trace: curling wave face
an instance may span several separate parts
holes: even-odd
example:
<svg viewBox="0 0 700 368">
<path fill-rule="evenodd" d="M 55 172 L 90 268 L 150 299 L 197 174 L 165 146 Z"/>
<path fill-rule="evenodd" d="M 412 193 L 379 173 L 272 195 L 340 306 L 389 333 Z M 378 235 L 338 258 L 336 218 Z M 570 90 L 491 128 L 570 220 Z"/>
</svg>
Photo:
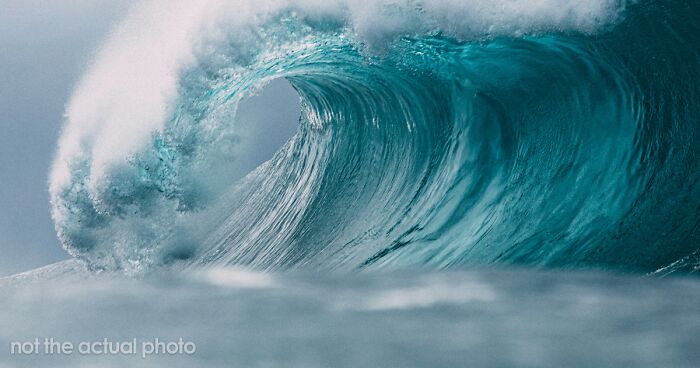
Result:
<svg viewBox="0 0 700 368">
<path fill-rule="evenodd" d="M 194 2 L 172 10 L 155 1 L 141 6 L 114 33 L 73 95 L 50 184 L 54 219 L 59 237 L 68 251 L 95 269 L 120 269 L 131 273 L 172 262 L 191 266 L 243 264 L 262 269 L 305 267 L 316 269 L 378 269 L 416 267 L 442 268 L 468 264 L 520 264 L 550 267 L 596 267 L 627 271 L 694 272 L 700 265 L 700 128 L 700 25 L 691 15 L 700 12 L 699 4 L 689 1 L 627 3 L 613 0 L 557 1 L 439 1 L 353 2 L 278 1 L 232 5 L 225 2 Z M 276 78 L 286 78 L 299 93 L 303 108 L 298 133 L 270 160 L 239 181 L 229 168 L 237 153 L 237 105 Z"/>
</svg>

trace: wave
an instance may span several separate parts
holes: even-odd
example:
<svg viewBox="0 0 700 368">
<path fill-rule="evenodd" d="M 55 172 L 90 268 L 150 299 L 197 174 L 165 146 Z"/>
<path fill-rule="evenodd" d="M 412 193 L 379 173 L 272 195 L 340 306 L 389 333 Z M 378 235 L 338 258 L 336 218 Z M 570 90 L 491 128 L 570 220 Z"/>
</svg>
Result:
<svg viewBox="0 0 700 368">
<path fill-rule="evenodd" d="M 700 9 L 693 1 L 631 2 L 608 0 L 570 1 L 293 1 L 273 0 L 264 2 L 193 1 L 173 9 L 158 0 L 139 6 L 109 38 L 73 95 L 50 180 L 52 211 L 58 235 L 67 250 L 94 269 L 117 269 L 132 273 L 171 263 L 194 267 L 237 264 L 268 270 L 296 267 L 331 270 L 421 267 L 442 268 L 473 264 L 515 264 L 541 267 L 590 268 L 646 272 L 695 272 L 699 267 L 700 231 L 700 127 L 700 23 L 693 17 Z M 299 94 L 303 106 L 298 132 L 272 159 L 238 181 L 230 167 L 236 157 L 238 104 L 278 77 L 287 79 Z"/>
</svg>

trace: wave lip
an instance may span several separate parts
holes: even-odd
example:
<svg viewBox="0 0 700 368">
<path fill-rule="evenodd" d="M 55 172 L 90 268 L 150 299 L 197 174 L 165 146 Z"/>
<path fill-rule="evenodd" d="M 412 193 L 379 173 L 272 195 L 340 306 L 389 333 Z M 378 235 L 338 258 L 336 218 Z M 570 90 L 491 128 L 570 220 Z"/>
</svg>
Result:
<svg viewBox="0 0 700 368">
<path fill-rule="evenodd" d="M 668 53 L 697 61 L 697 21 L 685 17 L 693 5 L 678 1 L 672 11 L 656 13 L 652 3 L 629 6 L 620 1 L 548 2 L 394 2 L 332 2 L 316 9 L 314 1 L 269 2 L 256 7 L 212 1 L 161 14 L 158 1 L 142 6 L 117 30 L 76 92 L 68 110 L 68 120 L 51 178 L 53 214 L 60 239 L 70 252 L 94 268 L 121 269 L 134 273 L 158 264 L 182 263 L 190 266 L 244 264 L 263 269 L 309 267 L 317 269 L 442 268 L 468 264 L 500 263 L 563 267 L 607 267 L 625 270 L 654 271 L 697 252 L 698 225 L 695 220 L 692 178 L 698 176 L 697 151 L 691 144 L 699 132 L 689 125 L 699 108 L 686 102 L 699 95 L 697 84 L 679 81 L 699 76 L 697 63 L 659 64 L 657 56 Z M 286 78 L 299 93 L 303 108 L 298 134 L 269 161 L 238 182 L 227 169 L 236 147 L 236 110 L 239 102 L 277 78 Z M 657 231 L 664 217 L 674 218 L 675 235 Z M 673 187 L 688 195 L 683 200 L 669 195 Z M 163 48 L 153 47 L 166 37 L 174 39 Z M 645 210 L 666 202 L 656 214 Z M 660 172 L 675 180 L 662 181 Z"/>
</svg>

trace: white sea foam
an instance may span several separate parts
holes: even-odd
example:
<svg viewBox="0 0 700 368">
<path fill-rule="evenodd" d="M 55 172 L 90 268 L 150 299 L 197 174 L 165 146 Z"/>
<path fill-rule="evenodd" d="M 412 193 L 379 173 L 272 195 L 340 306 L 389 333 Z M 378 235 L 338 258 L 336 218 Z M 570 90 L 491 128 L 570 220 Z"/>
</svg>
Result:
<svg viewBox="0 0 700 368">
<path fill-rule="evenodd" d="M 457 283 L 444 283 L 437 285 L 428 285 L 385 290 L 379 293 L 370 294 L 352 303 L 339 305 L 341 309 L 347 308 L 352 309 L 370 311 L 399 310 L 429 308 L 439 305 L 447 305 L 486 302 L 491 302 L 497 299 L 497 293 L 488 285 L 476 280 L 470 280 Z"/>
<path fill-rule="evenodd" d="M 254 289 L 263 288 L 269 288 L 275 286 L 275 282 L 272 275 L 267 273 L 250 271 L 244 269 L 232 268 L 214 268 L 206 271 L 203 275 L 204 280 L 214 285 L 231 288 L 250 288 Z"/>
</svg>

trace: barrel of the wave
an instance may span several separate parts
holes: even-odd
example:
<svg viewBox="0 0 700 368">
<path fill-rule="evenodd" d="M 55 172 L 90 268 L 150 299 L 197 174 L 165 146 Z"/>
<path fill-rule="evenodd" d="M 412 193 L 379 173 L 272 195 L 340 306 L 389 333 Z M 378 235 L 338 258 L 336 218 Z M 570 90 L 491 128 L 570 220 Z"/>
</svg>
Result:
<svg viewBox="0 0 700 368">
<path fill-rule="evenodd" d="M 172 261 L 195 265 L 244 264 L 265 269 L 308 267 L 316 269 L 382 269 L 418 266 L 435 268 L 496 263 L 565 267 L 591 266 L 644 271 L 683 258 L 697 249 L 697 144 L 698 130 L 692 125 L 697 95 L 697 22 L 689 16 L 698 6 L 681 0 L 664 6 L 644 1 L 628 8 L 606 1 L 536 8 L 533 15 L 524 17 L 506 4 L 474 22 L 437 21 L 441 10 L 430 5 L 417 14 L 398 6 L 389 18 L 415 15 L 418 28 L 364 29 L 350 8 L 322 17 L 304 17 L 286 8 L 255 23 L 211 23 L 218 36 L 190 50 L 196 57 L 170 75 L 176 82 L 168 103 L 153 110 L 167 114 L 156 128 L 136 137 L 146 142 L 137 152 L 123 152 L 105 140 L 115 123 L 83 130 L 74 122 L 68 132 L 77 132 L 81 149 L 58 155 L 59 166 L 69 163 L 51 190 L 57 229 L 66 249 L 96 267 L 143 269 Z M 228 182 L 224 168 L 235 143 L 235 105 L 274 78 L 288 78 L 300 94 L 304 108 L 299 134 L 277 155 L 238 183 Z M 109 105 L 94 113 L 96 122 L 122 108 Z M 105 151 L 117 164 L 101 165 Z M 151 121 L 147 119 L 133 124 L 137 128 Z M 467 11 L 455 4 L 457 14 Z"/>
</svg>

